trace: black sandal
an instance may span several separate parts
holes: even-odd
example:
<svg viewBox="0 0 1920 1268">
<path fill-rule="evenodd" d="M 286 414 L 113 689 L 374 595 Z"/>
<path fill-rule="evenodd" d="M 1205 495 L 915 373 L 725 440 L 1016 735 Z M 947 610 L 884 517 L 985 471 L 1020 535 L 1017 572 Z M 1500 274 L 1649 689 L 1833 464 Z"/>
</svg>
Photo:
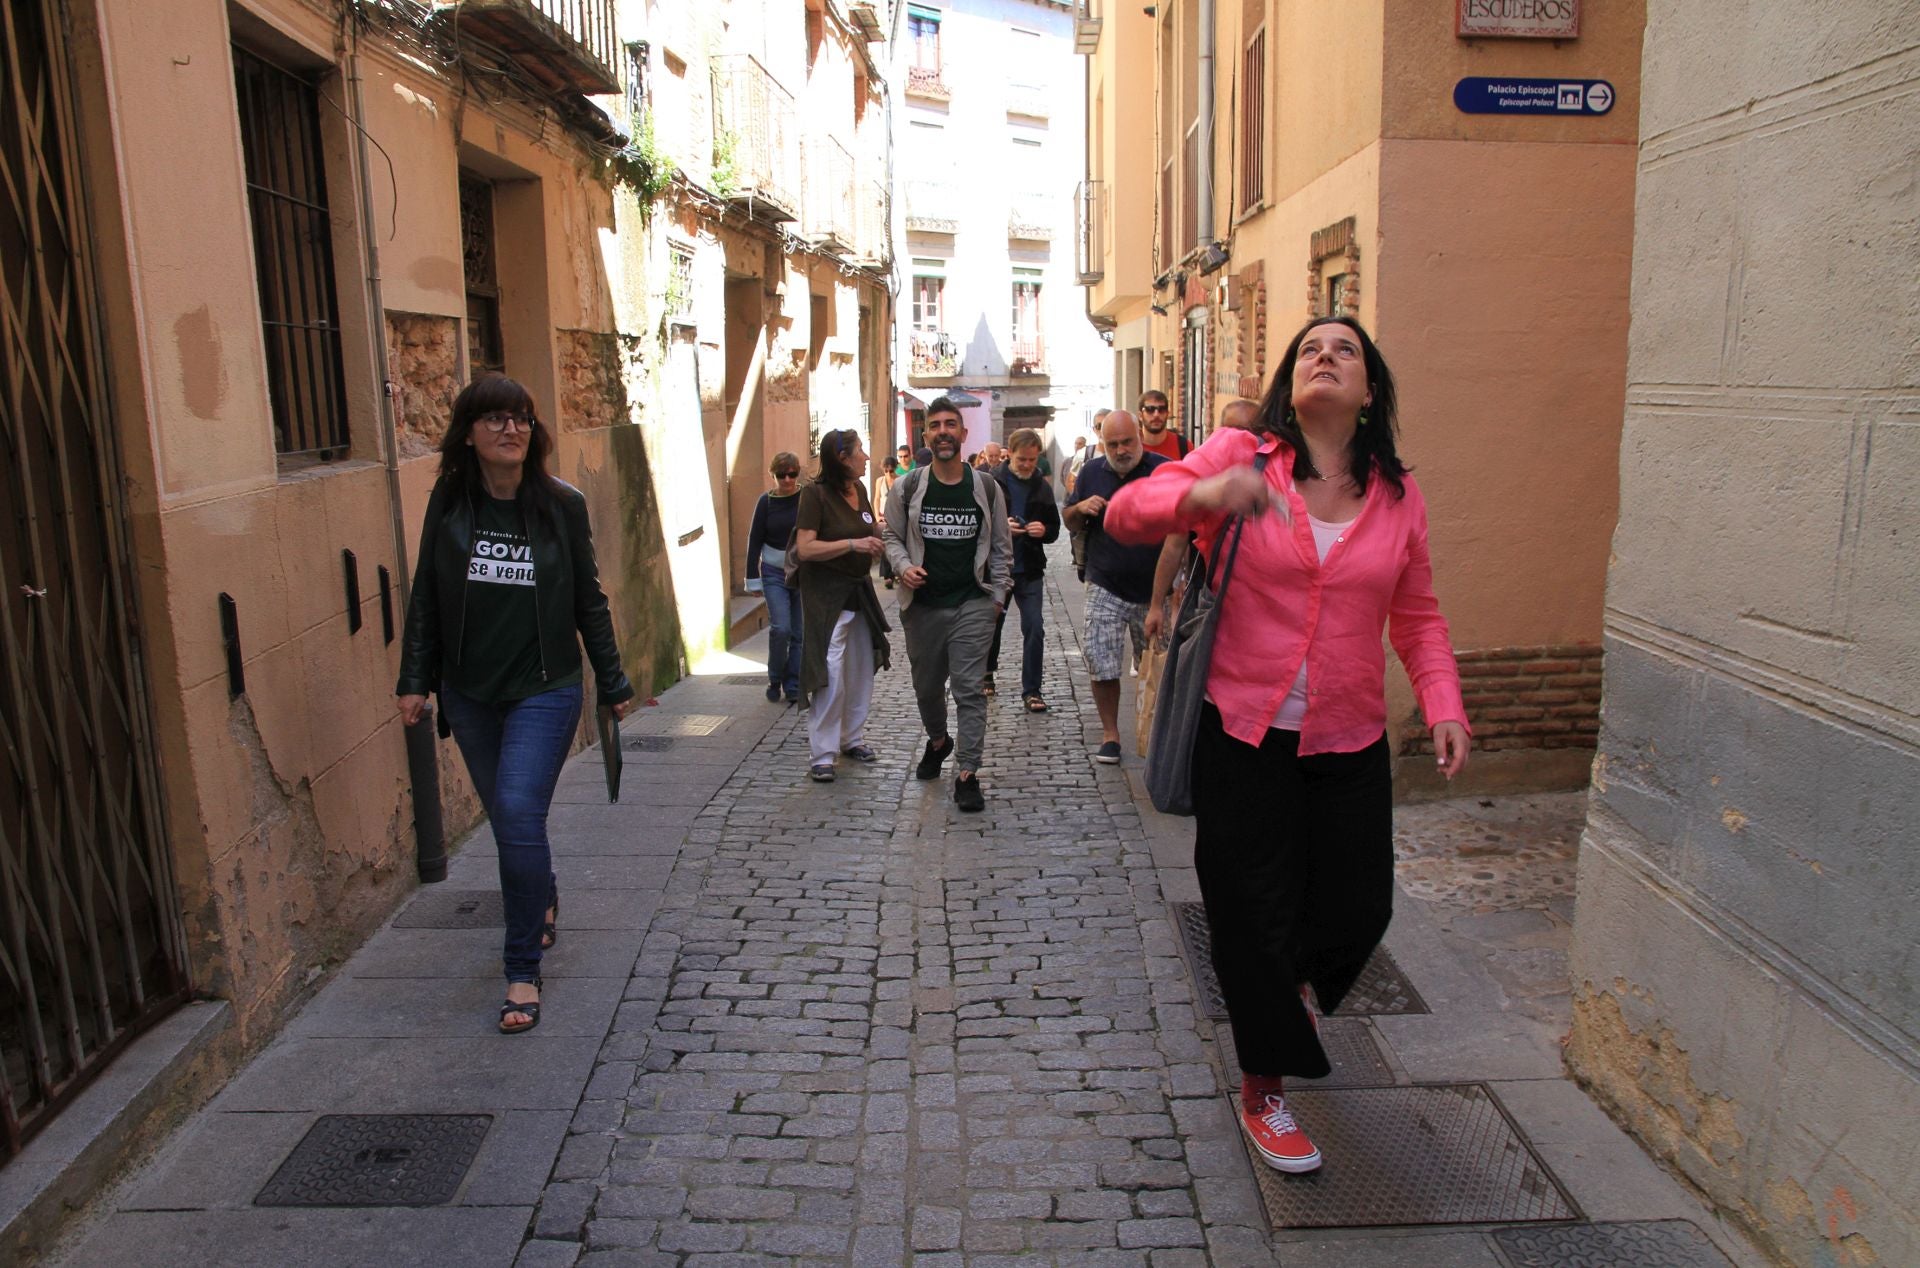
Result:
<svg viewBox="0 0 1920 1268">
<path fill-rule="evenodd" d="M 537 1026 L 540 1019 L 540 1000 L 517 1002 L 507 999 L 501 1005 L 499 1029 L 504 1034 L 515 1034 L 530 1030 Z M 510 1025 L 506 1022 L 506 1017 L 514 1012 L 525 1015 L 528 1019 L 524 1024 Z M 543 983 L 537 977 L 532 984 L 537 989 L 542 989 Z"/>
<path fill-rule="evenodd" d="M 543 951 L 552 949 L 557 942 L 557 920 L 560 906 L 557 888 L 552 893 L 550 907 L 553 916 L 544 922 L 541 929 L 541 947 Z"/>
<path fill-rule="evenodd" d="M 1023 697 L 1026 710 L 1031 713 L 1043 713 L 1049 711 L 1049 707 L 1041 696 L 1036 694 Z"/>
</svg>

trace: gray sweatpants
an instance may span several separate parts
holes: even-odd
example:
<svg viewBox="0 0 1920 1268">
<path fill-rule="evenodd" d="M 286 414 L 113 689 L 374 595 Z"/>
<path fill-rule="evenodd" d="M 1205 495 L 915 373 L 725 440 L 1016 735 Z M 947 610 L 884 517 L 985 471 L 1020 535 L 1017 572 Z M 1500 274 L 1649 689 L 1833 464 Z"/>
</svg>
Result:
<svg viewBox="0 0 1920 1268">
<path fill-rule="evenodd" d="M 949 678 L 957 717 L 955 771 L 978 771 L 982 763 L 986 721 L 986 700 L 983 689 L 987 658 L 996 624 L 996 612 L 992 600 L 983 596 L 954 607 L 938 607 L 912 602 L 900 613 L 919 713 L 929 738 L 948 734 L 947 693 Z"/>
</svg>

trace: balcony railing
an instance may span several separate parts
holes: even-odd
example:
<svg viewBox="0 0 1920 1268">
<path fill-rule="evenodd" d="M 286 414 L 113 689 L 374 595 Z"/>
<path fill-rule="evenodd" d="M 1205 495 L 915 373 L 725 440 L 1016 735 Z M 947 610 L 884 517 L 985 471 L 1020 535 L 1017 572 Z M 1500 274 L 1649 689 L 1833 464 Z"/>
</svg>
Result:
<svg viewBox="0 0 1920 1268">
<path fill-rule="evenodd" d="M 953 339 L 941 332 L 915 331 L 910 338 L 910 375 L 921 378 L 950 377 L 958 373 L 958 351 Z"/>
<path fill-rule="evenodd" d="M 1106 251 L 1107 186 L 1105 181 L 1091 180 L 1082 183 L 1076 188 L 1074 203 L 1076 224 L 1076 269 L 1078 281 L 1083 284 L 1097 283 L 1103 279 Z"/>
<path fill-rule="evenodd" d="M 450 3 L 443 0 L 435 5 L 437 13 L 450 10 L 462 37 L 481 42 L 506 53 L 545 90 L 609 95 L 621 90 L 613 0 L 454 0 Z"/>
<path fill-rule="evenodd" d="M 1057 194 L 1051 197 L 1045 195 L 1028 193 L 1014 196 L 1009 212 L 1008 235 L 1010 239 L 1033 241 L 1050 241 L 1054 233 L 1054 220 L 1057 213 Z"/>
<path fill-rule="evenodd" d="M 1016 332 L 1013 340 L 1009 368 L 1009 373 L 1014 376 L 1031 375 L 1042 375 L 1046 373 L 1044 337 L 1037 332 Z"/>
<path fill-rule="evenodd" d="M 890 215 L 887 187 L 883 181 L 870 179 L 860 182 L 855 191 L 856 236 L 853 248 L 853 260 L 864 267 L 886 270 L 892 261 Z"/>
<path fill-rule="evenodd" d="M 714 149 L 713 185 L 723 196 L 746 203 L 753 212 L 773 220 L 794 220 L 801 209 L 796 119 L 793 98 L 751 54 L 716 56 L 713 61 Z"/>
<path fill-rule="evenodd" d="M 905 89 L 906 96 L 944 102 L 951 100 L 951 89 L 944 80 L 941 69 L 915 66 L 908 68 Z"/>
<path fill-rule="evenodd" d="M 853 159 L 844 146 L 833 137 L 809 137 L 805 143 L 805 197 L 804 236 L 816 245 L 831 251 L 846 253 L 854 250 L 856 242 L 855 183 Z"/>
<path fill-rule="evenodd" d="M 903 183 L 901 187 L 905 200 L 905 227 L 912 231 L 949 234 L 957 234 L 959 209 L 962 204 L 962 195 L 957 187 L 931 182 L 912 181 Z"/>
</svg>

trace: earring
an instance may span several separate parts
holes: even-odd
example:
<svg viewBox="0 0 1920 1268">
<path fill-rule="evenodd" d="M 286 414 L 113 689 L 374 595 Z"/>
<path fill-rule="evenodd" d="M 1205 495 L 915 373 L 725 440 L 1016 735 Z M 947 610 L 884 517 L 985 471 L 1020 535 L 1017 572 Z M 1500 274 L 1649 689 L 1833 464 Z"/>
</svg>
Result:
<svg viewBox="0 0 1920 1268">
<path fill-rule="evenodd" d="M 1358 427 L 1365 427 L 1368 422 L 1368 415 L 1364 409 L 1358 414 Z"/>
</svg>

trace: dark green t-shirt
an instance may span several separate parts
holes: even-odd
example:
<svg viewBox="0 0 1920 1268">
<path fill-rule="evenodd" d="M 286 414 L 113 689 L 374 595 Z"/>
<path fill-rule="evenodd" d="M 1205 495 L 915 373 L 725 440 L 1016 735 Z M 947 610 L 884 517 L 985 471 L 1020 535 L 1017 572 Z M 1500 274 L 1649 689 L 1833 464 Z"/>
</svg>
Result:
<svg viewBox="0 0 1920 1268">
<path fill-rule="evenodd" d="M 488 703 L 507 703 L 583 680 L 580 669 L 553 681 L 543 681 L 536 606 L 535 567 L 520 505 L 515 500 L 482 499 L 476 519 L 474 544 L 466 576 L 465 619 L 458 664 L 447 664 L 446 681 L 463 695 Z"/>
<path fill-rule="evenodd" d="M 975 578 L 974 564 L 979 534 L 983 531 L 984 515 L 974 496 L 974 474 L 969 470 L 956 485 L 943 484 L 930 468 L 925 475 L 926 490 L 920 513 L 919 527 L 924 546 L 923 564 L 930 576 L 913 601 L 940 607 L 956 606 L 985 593 Z"/>
</svg>

